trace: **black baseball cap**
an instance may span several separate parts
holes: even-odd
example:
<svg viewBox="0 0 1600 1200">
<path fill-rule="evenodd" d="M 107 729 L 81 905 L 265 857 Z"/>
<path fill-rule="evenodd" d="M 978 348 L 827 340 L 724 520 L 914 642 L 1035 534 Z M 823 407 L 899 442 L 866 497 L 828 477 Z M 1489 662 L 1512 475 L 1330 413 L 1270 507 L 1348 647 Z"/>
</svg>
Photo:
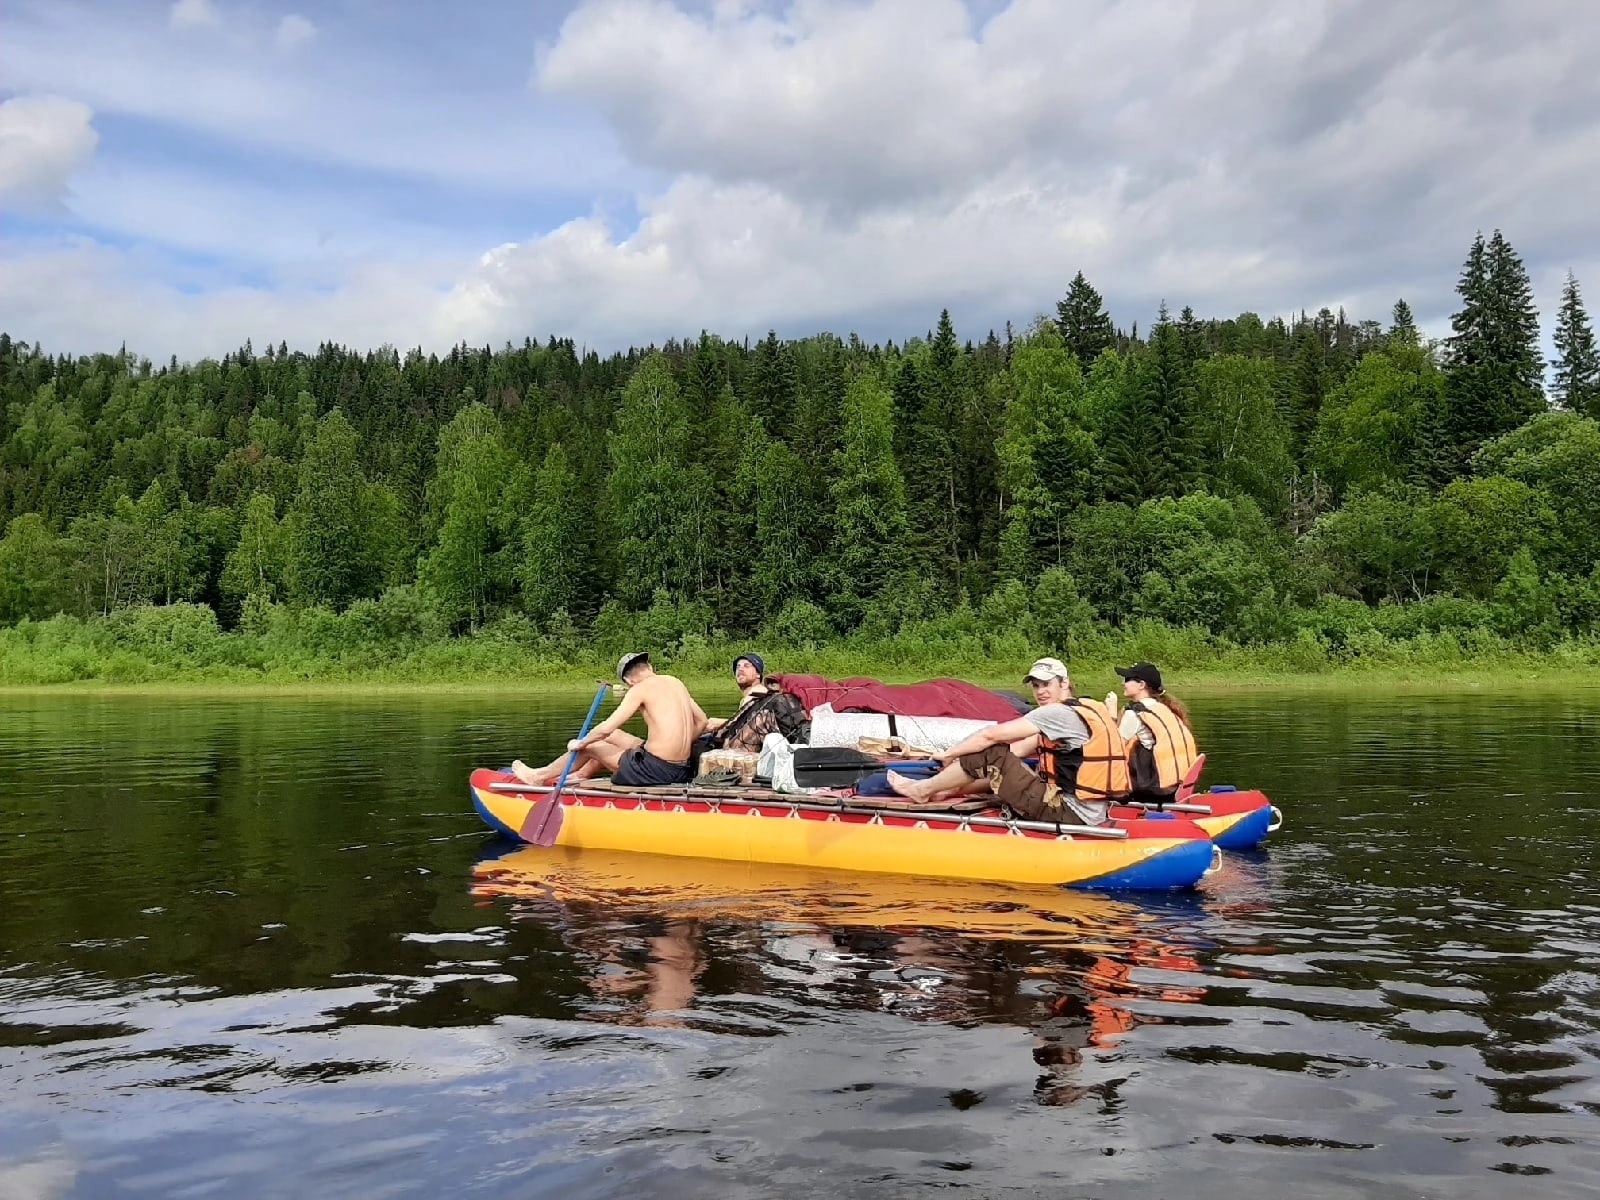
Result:
<svg viewBox="0 0 1600 1200">
<path fill-rule="evenodd" d="M 1160 693 L 1163 689 L 1162 677 L 1158 667 L 1146 662 L 1137 662 L 1126 668 L 1114 668 L 1116 674 L 1125 680 L 1137 680 L 1146 684 L 1153 693 Z"/>
</svg>

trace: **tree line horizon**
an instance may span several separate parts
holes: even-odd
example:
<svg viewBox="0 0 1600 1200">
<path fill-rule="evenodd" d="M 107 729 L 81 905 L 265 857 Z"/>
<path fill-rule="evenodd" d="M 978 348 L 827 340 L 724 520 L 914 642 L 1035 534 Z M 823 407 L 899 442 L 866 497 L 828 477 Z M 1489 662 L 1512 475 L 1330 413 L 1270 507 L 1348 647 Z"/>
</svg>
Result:
<svg viewBox="0 0 1600 1200">
<path fill-rule="evenodd" d="M 1160 313 L 1144 335 L 1115 328 L 1099 293 L 1079 271 L 1058 304 L 1024 331 L 961 341 L 946 309 L 927 336 L 869 345 L 855 334 L 736 342 L 710 335 L 602 356 L 561 338 L 436 353 L 275 347 L 160 367 L 126 352 L 59 357 L 0 333 L 0 627 L 99 621 L 152 606 L 246 635 L 287 628 L 309 611 L 356 623 L 377 639 L 447 638 L 499 627 L 568 645 L 614 641 L 643 622 L 671 639 L 764 635 L 785 646 L 914 635 L 940 620 L 1020 632 L 1060 652 L 1093 633 L 1153 622 L 1246 646 L 1309 640 L 1343 651 L 1374 637 L 1489 636 L 1528 647 L 1589 636 L 1600 610 L 1600 360 L 1577 280 L 1569 274 L 1555 322 L 1548 377 L 1527 269 L 1501 232 L 1474 238 L 1458 279 L 1450 336 L 1424 339 L 1403 298 L 1382 323 L 1324 309 L 1291 320 Z"/>
</svg>

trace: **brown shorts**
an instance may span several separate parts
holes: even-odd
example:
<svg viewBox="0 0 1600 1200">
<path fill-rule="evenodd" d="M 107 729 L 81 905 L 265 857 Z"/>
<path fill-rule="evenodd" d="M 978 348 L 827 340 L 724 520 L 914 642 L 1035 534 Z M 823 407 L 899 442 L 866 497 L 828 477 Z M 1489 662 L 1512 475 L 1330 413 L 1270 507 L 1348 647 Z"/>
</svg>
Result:
<svg viewBox="0 0 1600 1200">
<path fill-rule="evenodd" d="M 1066 793 L 1056 793 L 1053 804 L 1048 801 L 1046 782 L 1005 745 L 990 745 L 982 751 L 962 756 L 957 760 L 963 772 L 974 779 L 988 779 L 992 790 L 1002 802 L 1024 819 L 1061 824 L 1098 825 L 1107 819 L 1107 804 L 1082 801 Z"/>
</svg>

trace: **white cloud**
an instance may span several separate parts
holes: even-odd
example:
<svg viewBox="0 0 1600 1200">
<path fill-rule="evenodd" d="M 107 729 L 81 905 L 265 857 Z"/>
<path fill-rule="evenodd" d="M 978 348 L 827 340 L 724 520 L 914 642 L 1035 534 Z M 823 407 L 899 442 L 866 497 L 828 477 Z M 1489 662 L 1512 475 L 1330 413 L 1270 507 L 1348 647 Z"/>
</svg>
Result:
<svg viewBox="0 0 1600 1200">
<path fill-rule="evenodd" d="M 169 11 L 169 22 L 174 29 L 216 28 L 220 23 L 220 15 L 212 0 L 175 0 Z"/>
<path fill-rule="evenodd" d="M 653 166 L 726 180 L 766 182 L 793 195 L 853 207 L 949 193 L 1017 162 L 1078 169 L 1097 169 L 1129 148 L 1145 147 L 1203 125 L 1245 71 L 1269 93 L 1300 68 L 1273 64 L 1273 51 L 1301 58 L 1336 17 L 1326 3 L 1251 14 L 1248 20 L 1203 19 L 1196 0 L 1157 0 L 1139 5 L 1093 0 L 1073 6 L 1070 21 L 1055 0 L 1016 0 L 978 30 L 962 0 L 800 0 L 774 13 L 731 6 L 693 15 L 664 0 L 594 0 L 580 5 L 538 57 L 537 83 L 548 92 L 581 98 L 607 116 L 628 151 Z"/>
<path fill-rule="evenodd" d="M 275 39 L 276 45 L 281 49 L 288 50 L 312 41 L 315 37 L 317 32 L 316 26 L 308 19 L 297 14 L 290 14 L 283 17 L 276 30 Z"/>
<path fill-rule="evenodd" d="M 1043 309 L 1081 267 L 1120 305 L 1119 319 L 1148 321 L 1161 297 L 1211 314 L 1347 304 L 1357 316 L 1382 316 L 1401 293 L 1425 316 L 1449 310 L 1454 272 L 1475 229 L 1501 225 L 1531 261 L 1596 243 L 1597 218 L 1587 200 L 1600 176 L 1600 92 L 1589 66 L 1600 53 L 1600 11 L 1575 0 L 1457 6 L 1346 0 L 1268 8 L 1241 0 L 1163 0 L 1141 5 L 1095 0 L 1064 10 L 1049 0 L 1014 0 L 978 29 L 960 0 L 800 0 L 783 7 L 722 5 L 689 13 L 663 0 L 593 0 L 578 7 L 538 57 L 537 86 L 596 107 L 634 159 L 677 176 L 671 187 L 642 201 L 644 223 L 619 235 L 592 219 L 492 254 L 451 300 L 459 326 L 546 324 L 610 341 L 663 336 L 679 320 L 741 332 L 773 325 L 798 331 L 864 314 L 930 312 L 946 303 L 985 324 Z"/>
<path fill-rule="evenodd" d="M 0 194 L 12 201 L 29 205 L 58 206 L 65 196 L 69 177 L 92 158 L 99 138 L 92 124 L 93 113 L 87 105 L 71 100 L 49 95 L 25 95 L 0 102 Z"/>
<path fill-rule="evenodd" d="M 1160 299 L 1210 315 L 1347 305 L 1353 317 L 1383 317 L 1402 294 L 1436 330 L 1454 303 L 1453 280 L 1475 229 L 1501 227 L 1528 260 L 1548 317 L 1568 266 L 1594 291 L 1600 278 L 1600 219 L 1592 203 L 1600 166 L 1600 10 L 1586 0 L 1414 0 L 1331 0 L 1269 7 L 1249 0 L 1082 0 L 1069 11 L 1048 0 L 1013 0 L 977 26 L 959 0 L 815 0 L 675 6 L 663 0 L 582 2 L 537 56 L 536 95 L 517 98 L 443 68 L 424 79 L 356 50 L 335 79 L 303 60 L 153 46 L 150 30 L 44 15 L 8 35 L 22 87 L 71 76 L 98 114 L 127 114 L 243 146 L 272 146 L 315 160 L 428 177 L 438 189 L 516 191 L 556 180 L 594 199 L 594 212 L 468 260 L 445 204 L 362 226 L 363 198 L 301 191 L 278 200 L 146 171 L 76 181 L 96 226 L 226 258 L 229 246 L 279 282 L 269 288 L 170 287 L 170 267 L 92 246 L 4 249 L 0 286 L 11 331 L 78 351 L 122 342 L 150 353 L 219 353 L 242 341 L 482 342 L 559 332 L 607 348 L 697 332 L 802 334 L 826 328 L 900 337 L 927 327 L 945 304 L 971 337 L 1049 307 L 1078 268 L 1106 293 L 1118 323 L 1147 326 Z M 605 190 L 634 179 L 639 221 L 606 218 Z M 579 106 L 579 121 L 552 121 L 551 104 Z"/>
<path fill-rule="evenodd" d="M 279 284 L 271 287 L 217 284 L 214 279 L 188 278 L 151 254 L 76 240 L 55 246 L 8 252 L 0 278 L 0 307 L 9 334 L 59 351 L 88 352 L 126 345 L 153 358 L 219 355 L 252 338 L 258 346 L 281 340 L 308 350 L 326 340 L 339 341 L 365 350 L 383 344 L 441 346 L 434 315 L 450 274 L 429 275 L 436 266 L 379 262 L 347 265 L 338 283 Z"/>
</svg>

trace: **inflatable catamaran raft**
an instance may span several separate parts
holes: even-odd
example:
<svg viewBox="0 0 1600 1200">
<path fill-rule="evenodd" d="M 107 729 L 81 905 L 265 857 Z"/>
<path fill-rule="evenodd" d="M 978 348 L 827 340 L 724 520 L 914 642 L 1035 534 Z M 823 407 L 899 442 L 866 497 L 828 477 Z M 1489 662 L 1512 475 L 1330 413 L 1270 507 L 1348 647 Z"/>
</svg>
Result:
<svg viewBox="0 0 1600 1200">
<path fill-rule="evenodd" d="M 907 875 L 1092 888 L 1174 889 L 1192 886 L 1218 866 L 1221 855 L 1204 829 L 1173 814 L 1142 814 L 1099 829 L 1014 820 L 996 815 L 877 806 L 864 797 L 791 796 L 758 789 L 612 789 L 589 781 L 561 792 L 563 819 L 555 845 Z M 470 778 L 471 800 L 482 818 L 501 834 L 521 841 L 537 817 L 536 803 L 550 801 L 553 788 L 526 786 L 508 772 L 479 769 Z"/>
<path fill-rule="evenodd" d="M 1193 793 L 1191 783 L 1160 811 L 1116 804 L 1110 824 L 1095 828 L 1013 819 L 990 800 L 924 807 L 873 792 L 864 782 L 850 795 L 834 790 L 808 795 L 751 786 L 618 788 L 602 778 L 562 789 L 551 811 L 553 788 L 526 785 L 507 772 L 479 769 L 469 778 L 472 803 L 489 827 L 512 839 L 534 842 L 537 830 L 556 831 L 543 845 L 928 877 L 1104 889 L 1172 889 L 1192 886 L 1219 866 L 1218 849 L 1253 848 L 1282 823 L 1281 814 L 1263 793 L 1223 787 Z M 902 687 L 865 680 L 830 681 L 792 676 L 780 678 L 786 691 L 801 696 L 813 718 L 813 745 L 845 746 L 868 738 L 950 742 L 977 728 L 1027 711 L 1022 699 L 949 679 Z"/>
</svg>

